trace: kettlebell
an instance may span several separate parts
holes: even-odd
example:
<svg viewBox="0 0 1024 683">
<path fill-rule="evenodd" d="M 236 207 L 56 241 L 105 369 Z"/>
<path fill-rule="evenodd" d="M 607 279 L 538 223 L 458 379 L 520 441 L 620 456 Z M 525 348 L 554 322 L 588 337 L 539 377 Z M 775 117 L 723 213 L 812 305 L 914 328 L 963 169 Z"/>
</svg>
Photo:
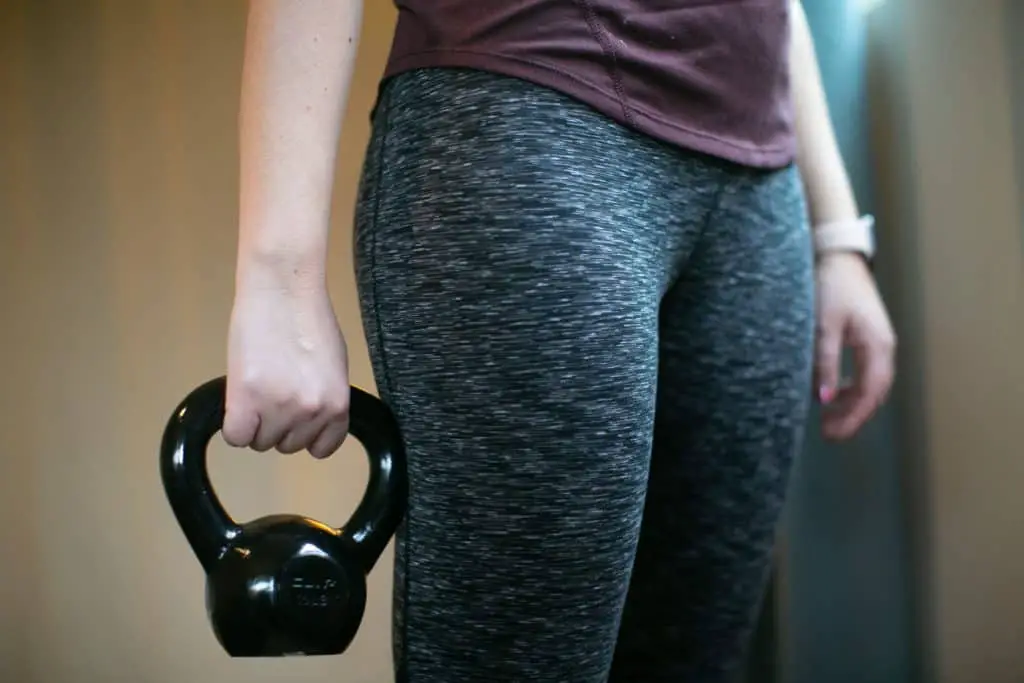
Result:
<svg viewBox="0 0 1024 683">
<path fill-rule="evenodd" d="M 164 430 L 160 456 L 161 476 L 168 501 L 188 543 L 206 574 L 206 610 L 215 635 L 222 648 L 232 657 L 276 657 L 290 655 L 333 655 L 343 653 L 355 636 L 364 613 L 366 601 L 366 578 L 386 547 L 404 515 L 407 484 L 404 453 L 396 421 L 384 402 L 355 387 L 351 387 L 350 432 L 364 447 L 371 464 L 366 492 L 347 524 L 340 529 L 300 515 L 274 514 L 240 524 L 231 518 L 220 503 L 208 477 L 206 451 L 211 438 L 221 429 L 225 410 L 226 377 L 219 377 L 197 387 L 176 407 Z"/>
</svg>

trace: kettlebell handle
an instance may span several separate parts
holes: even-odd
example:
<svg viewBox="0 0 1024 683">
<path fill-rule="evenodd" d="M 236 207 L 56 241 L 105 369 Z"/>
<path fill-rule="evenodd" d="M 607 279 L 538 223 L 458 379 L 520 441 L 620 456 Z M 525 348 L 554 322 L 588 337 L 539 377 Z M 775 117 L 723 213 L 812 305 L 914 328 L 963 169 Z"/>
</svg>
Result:
<svg viewBox="0 0 1024 683">
<path fill-rule="evenodd" d="M 160 455 L 161 475 L 168 500 L 186 538 L 203 568 L 208 574 L 242 528 L 222 506 L 209 479 L 207 468 L 207 449 L 210 441 L 222 428 L 225 411 L 226 377 L 220 376 L 197 387 L 179 404 L 167 423 L 163 436 Z M 347 524 L 337 531 L 359 560 L 365 573 L 369 572 L 386 547 L 404 515 L 407 491 L 406 466 L 400 433 L 392 413 L 381 400 L 355 386 L 351 388 L 349 433 L 363 445 L 369 460 L 369 478 L 364 496 Z"/>
</svg>

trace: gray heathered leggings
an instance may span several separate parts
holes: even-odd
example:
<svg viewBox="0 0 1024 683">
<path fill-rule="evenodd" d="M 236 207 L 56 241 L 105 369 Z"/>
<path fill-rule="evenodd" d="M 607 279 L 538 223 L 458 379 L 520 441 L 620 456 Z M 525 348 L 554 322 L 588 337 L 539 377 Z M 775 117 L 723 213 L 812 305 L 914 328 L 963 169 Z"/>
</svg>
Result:
<svg viewBox="0 0 1024 683">
<path fill-rule="evenodd" d="M 756 171 L 672 148 L 626 129 L 572 99 L 526 82 L 477 71 L 436 69 L 411 72 L 387 83 L 377 113 L 359 195 L 355 247 L 362 312 L 379 391 L 396 412 L 406 440 L 410 472 L 409 514 L 398 536 L 395 581 L 394 655 L 398 683 L 708 683 L 726 681 L 741 663 L 764 588 L 790 467 L 801 440 L 811 389 L 813 262 L 798 171 Z"/>
</svg>

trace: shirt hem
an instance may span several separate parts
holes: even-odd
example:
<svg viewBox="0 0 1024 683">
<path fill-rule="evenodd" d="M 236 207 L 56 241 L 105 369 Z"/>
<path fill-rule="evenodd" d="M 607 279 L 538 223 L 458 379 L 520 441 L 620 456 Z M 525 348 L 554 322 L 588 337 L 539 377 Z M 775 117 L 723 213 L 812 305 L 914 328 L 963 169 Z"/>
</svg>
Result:
<svg viewBox="0 0 1024 683">
<path fill-rule="evenodd" d="M 383 81 L 411 69 L 439 67 L 480 69 L 521 79 L 554 89 L 578 100 L 624 125 L 670 145 L 718 157 L 738 164 L 757 168 L 776 169 L 788 166 L 795 160 L 795 145 L 791 142 L 777 146 L 763 146 L 732 140 L 704 131 L 692 129 L 666 120 L 639 107 L 634 102 L 624 103 L 616 95 L 587 80 L 547 63 L 502 54 L 462 50 L 443 49 L 392 56 L 384 72 Z"/>
</svg>

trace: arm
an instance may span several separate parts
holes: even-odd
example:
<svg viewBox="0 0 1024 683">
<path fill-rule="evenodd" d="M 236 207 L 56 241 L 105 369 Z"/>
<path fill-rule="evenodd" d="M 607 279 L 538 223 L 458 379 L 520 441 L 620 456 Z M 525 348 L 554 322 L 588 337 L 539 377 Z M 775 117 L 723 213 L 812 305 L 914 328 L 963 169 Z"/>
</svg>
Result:
<svg viewBox="0 0 1024 683">
<path fill-rule="evenodd" d="M 239 120 L 240 141 L 240 199 L 237 286 L 242 289 L 267 285 L 305 288 L 323 285 L 332 187 L 340 128 L 349 89 L 361 24 L 362 4 L 361 0 L 251 0 L 247 27 Z"/>
<path fill-rule="evenodd" d="M 844 439 L 853 436 L 874 413 L 887 396 L 893 379 L 895 338 L 887 312 L 865 261 L 848 245 L 869 243 L 861 229 L 859 211 L 833 128 L 808 22 L 800 1 L 792 0 L 793 31 L 790 57 L 791 81 L 795 111 L 798 146 L 797 162 L 803 179 L 812 225 L 816 231 L 816 271 L 817 335 L 815 353 L 815 377 L 819 401 L 827 406 L 822 415 L 822 432 L 827 438 Z M 854 360 L 854 376 L 852 383 L 841 380 L 843 347 L 852 349 Z"/>
<path fill-rule="evenodd" d="M 336 451 L 347 435 L 349 396 L 346 346 L 329 297 L 326 278 L 326 260 L 332 188 L 338 142 L 355 58 L 362 7 L 361 0 L 251 0 L 245 48 L 240 111 L 240 203 L 235 295 L 229 328 L 226 408 L 222 435 L 233 446 L 293 453 L 304 449 L 320 459 Z"/>
<path fill-rule="evenodd" d="M 805 13 L 800 0 L 792 0 L 793 31 L 790 60 L 790 70 L 796 121 L 798 144 L 797 162 L 803 176 L 812 222 L 816 226 L 837 221 L 856 220 L 859 216 L 857 204 L 836 139 L 821 78 L 815 48 Z"/>
</svg>

